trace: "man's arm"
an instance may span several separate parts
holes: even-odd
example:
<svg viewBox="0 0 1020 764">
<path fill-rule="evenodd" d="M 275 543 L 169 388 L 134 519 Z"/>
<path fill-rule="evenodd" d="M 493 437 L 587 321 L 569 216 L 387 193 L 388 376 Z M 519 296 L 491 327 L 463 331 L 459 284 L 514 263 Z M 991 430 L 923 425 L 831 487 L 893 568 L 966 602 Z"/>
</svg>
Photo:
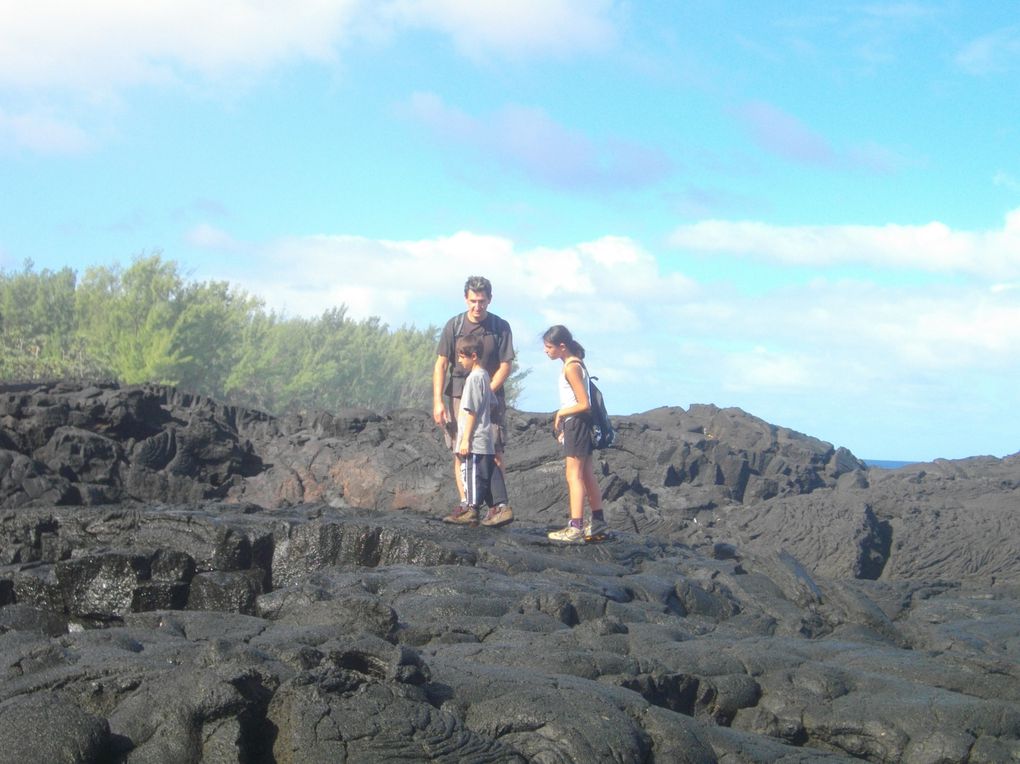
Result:
<svg viewBox="0 0 1020 764">
<path fill-rule="evenodd" d="M 501 362 L 496 372 L 491 379 L 490 386 L 493 392 L 497 392 L 503 385 L 508 377 L 510 376 L 512 365 L 510 361 Z"/>
<path fill-rule="evenodd" d="M 435 362 L 433 374 L 433 418 L 436 425 L 441 426 L 445 424 L 447 417 L 445 406 L 443 400 L 443 391 L 446 381 L 447 372 L 449 367 L 449 359 L 444 356 L 440 355 Z"/>
<path fill-rule="evenodd" d="M 499 323 L 497 332 L 500 363 L 496 371 L 492 375 L 490 386 L 494 393 L 499 391 L 511 374 L 514 355 L 512 330 L 508 322 L 503 319 L 498 319 Z"/>
</svg>

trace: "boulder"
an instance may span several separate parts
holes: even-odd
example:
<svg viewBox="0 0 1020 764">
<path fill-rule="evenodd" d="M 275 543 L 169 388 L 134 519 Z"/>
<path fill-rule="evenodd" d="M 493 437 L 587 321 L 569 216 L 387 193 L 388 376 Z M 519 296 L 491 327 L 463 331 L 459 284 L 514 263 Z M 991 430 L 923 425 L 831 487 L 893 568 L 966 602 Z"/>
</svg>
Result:
<svg viewBox="0 0 1020 764">
<path fill-rule="evenodd" d="M 454 499 L 449 457 L 427 413 L 346 411 L 270 417 L 169 387 L 58 384 L 0 388 L 0 730 L 6 733 L 0 761 L 307 762 L 340 760 L 749 762 L 804 761 L 990 762 L 1020 759 L 1020 530 L 1015 523 L 1020 456 L 917 465 L 893 471 L 868 469 L 846 450 L 756 419 L 736 409 L 669 408 L 616 419 L 621 443 L 596 458 L 613 537 L 603 544 L 557 546 L 545 534 L 565 517 L 565 484 L 549 415 L 509 412 L 508 480 L 516 520 L 500 529 L 449 526 L 439 520 Z"/>
<path fill-rule="evenodd" d="M 35 695 L 16 697 L 0 702 L 0 732 L 5 743 L 0 748 L 0 764 L 22 764 L 28 761 L 58 764 L 91 764 L 105 759 L 111 753 L 111 733 L 107 721 L 84 710 L 76 703 L 51 693 L 40 693 Z"/>
</svg>

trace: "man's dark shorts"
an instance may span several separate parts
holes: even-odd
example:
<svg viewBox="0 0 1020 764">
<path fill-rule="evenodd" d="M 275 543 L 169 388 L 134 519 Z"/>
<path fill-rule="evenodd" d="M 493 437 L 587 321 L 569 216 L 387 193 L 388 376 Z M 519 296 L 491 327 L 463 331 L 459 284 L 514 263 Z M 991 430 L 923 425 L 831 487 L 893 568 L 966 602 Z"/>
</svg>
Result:
<svg viewBox="0 0 1020 764">
<path fill-rule="evenodd" d="M 447 421 L 444 428 L 444 440 L 447 448 L 454 452 L 456 451 L 457 419 L 461 398 L 446 399 Z M 500 402 L 490 413 L 492 423 L 495 453 L 500 454 L 504 451 L 505 439 L 504 435 L 505 431 L 504 422 L 505 406 Z"/>
</svg>

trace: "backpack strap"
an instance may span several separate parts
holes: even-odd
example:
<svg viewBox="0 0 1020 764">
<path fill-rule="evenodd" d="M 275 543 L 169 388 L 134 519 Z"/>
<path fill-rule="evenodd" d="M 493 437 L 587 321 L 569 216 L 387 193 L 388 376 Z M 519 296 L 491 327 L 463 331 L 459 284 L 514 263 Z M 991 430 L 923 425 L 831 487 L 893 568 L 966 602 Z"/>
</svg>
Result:
<svg viewBox="0 0 1020 764">
<path fill-rule="evenodd" d="M 581 365 L 589 381 L 599 379 L 596 377 L 592 377 L 589 371 L 583 361 L 579 359 L 573 359 L 575 360 L 568 361 L 564 363 L 564 366 L 570 365 L 574 363 Z"/>
<path fill-rule="evenodd" d="M 481 324 L 484 329 L 491 335 L 497 334 L 494 324 L 494 317 L 492 313 L 487 313 L 485 318 Z M 454 327 L 454 338 L 461 336 L 461 330 L 467 318 L 467 311 L 457 315 Z"/>
<path fill-rule="evenodd" d="M 575 360 L 565 361 L 564 364 L 564 375 L 567 367 L 576 363 L 581 366 L 584 371 L 586 377 L 590 380 L 590 375 L 588 375 L 588 371 L 584 363 L 579 359 L 573 359 Z"/>
<path fill-rule="evenodd" d="M 589 402 L 589 410 L 593 409 L 593 398 L 591 390 L 591 384 L 593 379 L 590 375 L 584 362 L 580 359 L 575 358 L 575 359 L 564 362 L 564 375 L 566 367 L 575 363 L 581 366 L 584 371 L 584 374 L 588 381 L 588 391 L 587 391 Z"/>
</svg>

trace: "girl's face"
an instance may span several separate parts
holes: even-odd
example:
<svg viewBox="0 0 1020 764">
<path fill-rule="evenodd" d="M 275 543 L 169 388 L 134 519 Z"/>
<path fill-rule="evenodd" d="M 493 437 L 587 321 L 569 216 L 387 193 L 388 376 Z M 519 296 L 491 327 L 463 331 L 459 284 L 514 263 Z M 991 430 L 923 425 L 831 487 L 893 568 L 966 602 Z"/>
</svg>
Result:
<svg viewBox="0 0 1020 764">
<path fill-rule="evenodd" d="M 555 345 L 548 342 L 544 342 L 544 350 L 548 358 L 552 360 L 567 358 L 568 352 L 566 346 L 563 344 Z"/>
</svg>

